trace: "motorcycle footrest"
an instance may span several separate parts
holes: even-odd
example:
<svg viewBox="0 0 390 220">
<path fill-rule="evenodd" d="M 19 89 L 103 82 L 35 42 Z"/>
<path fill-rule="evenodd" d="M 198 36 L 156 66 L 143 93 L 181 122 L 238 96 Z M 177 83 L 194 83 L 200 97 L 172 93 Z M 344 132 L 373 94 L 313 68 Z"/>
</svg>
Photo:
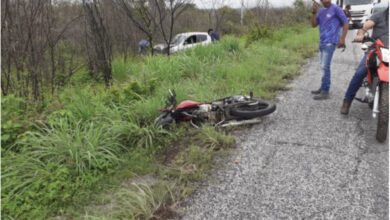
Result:
<svg viewBox="0 0 390 220">
<path fill-rule="evenodd" d="M 362 103 L 368 103 L 370 102 L 366 99 L 356 98 L 354 99 Z"/>
</svg>

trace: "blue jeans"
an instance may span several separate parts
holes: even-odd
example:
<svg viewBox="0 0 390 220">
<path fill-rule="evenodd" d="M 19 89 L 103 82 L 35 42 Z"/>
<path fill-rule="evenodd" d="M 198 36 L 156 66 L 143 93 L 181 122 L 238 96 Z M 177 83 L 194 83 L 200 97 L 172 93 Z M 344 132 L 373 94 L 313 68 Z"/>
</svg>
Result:
<svg viewBox="0 0 390 220">
<path fill-rule="evenodd" d="M 345 95 L 345 99 L 350 102 L 352 102 L 357 92 L 361 86 L 364 79 L 367 75 L 368 72 L 366 66 L 366 61 L 368 53 L 365 53 L 365 54 L 358 67 L 354 75 L 349 84 L 349 86 Z"/>
<path fill-rule="evenodd" d="M 330 71 L 332 58 L 335 50 L 336 48 L 336 44 L 330 43 L 326 43 L 328 44 L 322 45 L 320 47 L 320 55 L 321 67 L 323 74 L 322 78 L 321 91 L 325 92 L 329 92 L 330 88 L 331 78 L 331 73 Z"/>
</svg>

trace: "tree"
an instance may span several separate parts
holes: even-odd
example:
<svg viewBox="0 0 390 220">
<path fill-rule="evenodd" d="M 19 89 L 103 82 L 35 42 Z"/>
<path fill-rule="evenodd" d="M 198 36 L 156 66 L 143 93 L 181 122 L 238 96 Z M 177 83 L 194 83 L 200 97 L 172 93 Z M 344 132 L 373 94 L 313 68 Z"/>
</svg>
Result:
<svg viewBox="0 0 390 220">
<path fill-rule="evenodd" d="M 157 12 L 157 8 L 155 4 L 155 1 L 151 0 L 113 0 L 114 3 L 119 6 L 122 10 L 135 25 L 138 29 L 146 35 L 149 42 L 151 48 L 153 48 L 154 40 L 155 33 L 158 27 L 156 23 Z M 151 51 L 153 55 L 153 50 L 151 50 Z"/>
<path fill-rule="evenodd" d="M 203 0 L 203 3 L 206 4 L 206 2 L 210 4 L 211 8 L 209 11 L 209 27 L 213 27 L 217 32 L 219 32 L 224 22 L 224 18 L 227 12 L 230 12 L 228 11 L 232 9 L 227 6 L 228 4 L 229 6 L 230 0 Z"/>
<path fill-rule="evenodd" d="M 97 0 L 83 0 L 84 15 L 85 17 L 87 27 L 86 30 L 86 44 L 88 53 L 89 65 L 90 72 L 96 76 L 98 73 L 102 73 L 104 81 L 107 87 L 110 86 L 112 78 L 112 68 L 111 64 L 112 60 L 112 45 L 111 41 L 100 7 L 100 2 Z"/>
<path fill-rule="evenodd" d="M 160 30 L 162 34 L 163 38 L 165 42 L 168 46 L 168 57 L 170 54 L 170 45 L 172 41 L 173 33 L 174 29 L 175 21 L 186 9 L 192 6 L 192 0 L 167 0 L 169 1 L 154 0 L 155 4 L 157 8 L 158 17 L 158 21 L 160 26 Z M 167 23 L 166 21 L 167 18 Z"/>
</svg>

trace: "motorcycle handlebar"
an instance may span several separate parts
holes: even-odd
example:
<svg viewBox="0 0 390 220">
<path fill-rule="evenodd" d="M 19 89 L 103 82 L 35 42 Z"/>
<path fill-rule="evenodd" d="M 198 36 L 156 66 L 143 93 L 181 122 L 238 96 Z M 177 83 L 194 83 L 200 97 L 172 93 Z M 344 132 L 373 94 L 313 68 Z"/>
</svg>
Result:
<svg viewBox="0 0 390 220">
<path fill-rule="evenodd" d="M 362 41 L 357 41 L 353 40 L 352 43 L 360 43 L 373 42 L 374 44 L 375 40 L 373 38 L 366 36 L 365 36 Z"/>
</svg>

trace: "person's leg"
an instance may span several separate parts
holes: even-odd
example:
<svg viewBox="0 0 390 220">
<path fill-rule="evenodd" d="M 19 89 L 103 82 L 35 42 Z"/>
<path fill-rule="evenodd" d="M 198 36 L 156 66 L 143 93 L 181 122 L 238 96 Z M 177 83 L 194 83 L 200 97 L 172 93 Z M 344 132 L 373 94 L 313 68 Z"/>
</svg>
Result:
<svg viewBox="0 0 390 220">
<path fill-rule="evenodd" d="M 329 93 L 331 81 L 331 63 L 334 52 L 336 48 L 336 45 L 334 44 L 326 44 L 323 49 L 321 63 L 321 67 L 323 72 L 321 88 L 321 91 L 325 93 Z"/>
<path fill-rule="evenodd" d="M 323 60 L 322 62 L 324 51 L 324 46 L 320 46 L 319 49 L 319 56 L 320 62 L 321 72 L 323 72 L 322 70 L 322 66 Z M 321 86 L 320 85 L 319 89 L 313 90 L 311 92 L 312 94 L 316 94 L 314 95 L 320 94 L 321 90 Z"/>
<path fill-rule="evenodd" d="M 353 100 L 357 92 L 361 86 L 364 79 L 367 75 L 366 61 L 367 57 L 367 52 L 362 59 L 355 73 L 350 82 L 347 90 L 345 95 L 345 99 L 349 102 L 351 103 Z"/>
<path fill-rule="evenodd" d="M 138 48 L 138 54 L 141 54 L 142 50 L 142 47 L 140 45 Z"/>
<path fill-rule="evenodd" d="M 343 114 L 347 115 L 349 113 L 349 109 L 353 100 L 363 81 L 367 74 L 366 61 L 367 57 L 367 53 L 366 53 L 360 63 L 353 77 L 350 82 L 344 98 L 342 107 L 341 108 L 340 113 Z"/>
</svg>

